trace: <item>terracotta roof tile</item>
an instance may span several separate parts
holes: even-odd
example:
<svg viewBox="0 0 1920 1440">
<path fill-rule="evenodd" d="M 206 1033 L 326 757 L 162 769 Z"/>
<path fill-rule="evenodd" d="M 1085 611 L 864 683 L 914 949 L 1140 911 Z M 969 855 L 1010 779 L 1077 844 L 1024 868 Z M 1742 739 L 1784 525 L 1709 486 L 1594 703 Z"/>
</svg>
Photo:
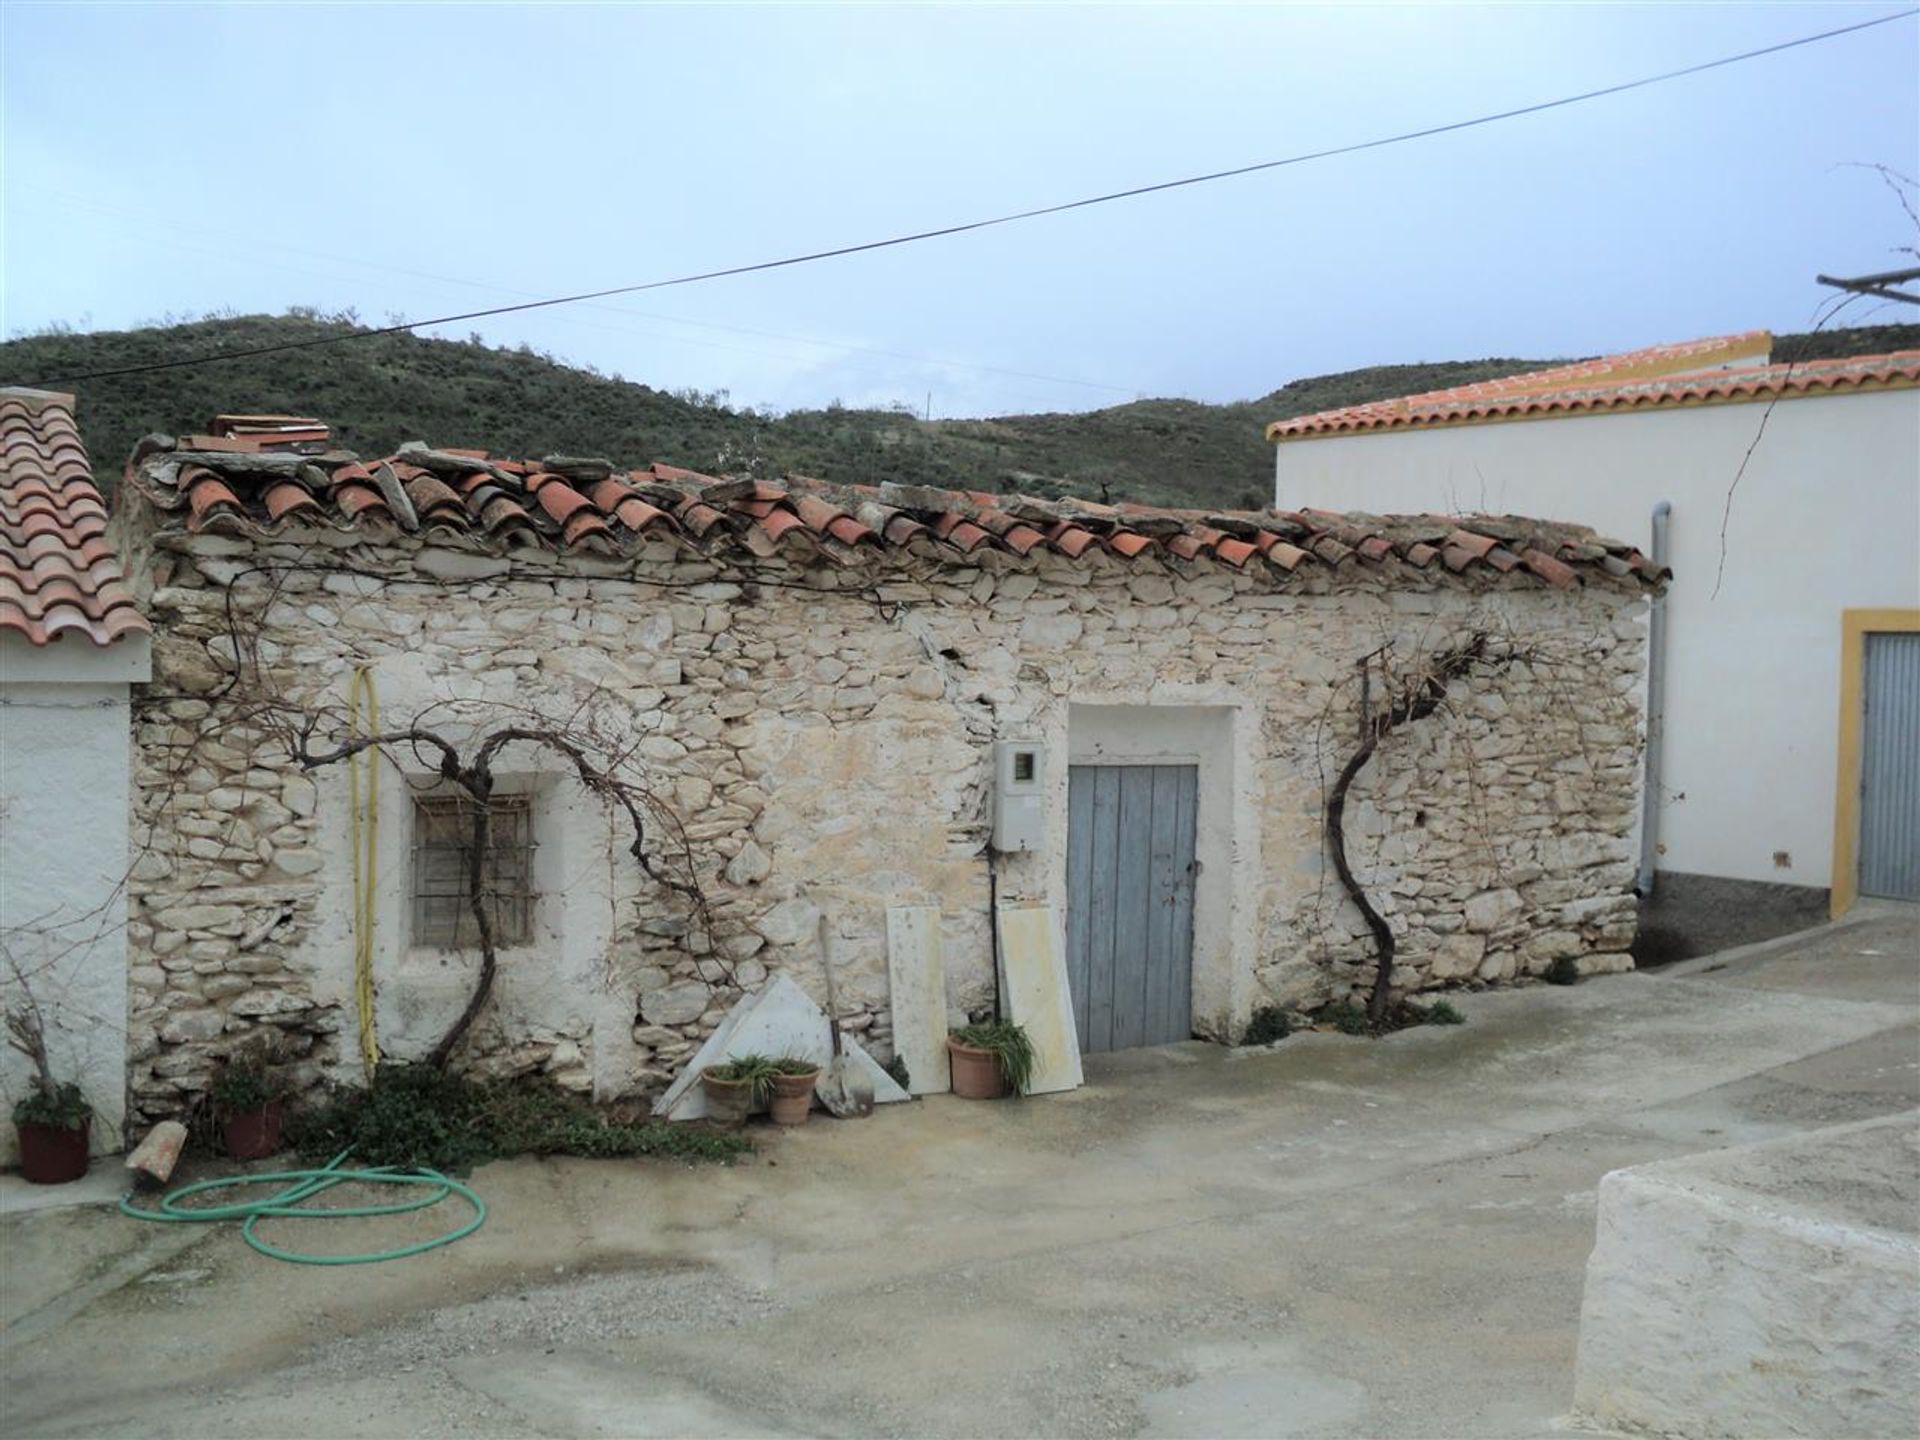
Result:
<svg viewBox="0 0 1920 1440">
<path fill-rule="evenodd" d="M 116 556 L 105 540 L 107 512 L 75 425 L 72 396 L 10 388 L 0 390 L 0 628 L 19 632 L 35 645 L 44 645 L 72 631 L 101 647 L 150 628 L 135 606 Z"/>
<path fill-rule="evenodd" d="M 698 553 L 744 552 L 765 558 L 799 542 L 840 563 L 853 563 L 861 549 L 907 550 L 938 562 L 994 551 L 1018 557 L 1048 552 L 1079 563 L 1216 564 L 1281 576 L 1361 558 L 1371 566 L 1399 559 L 1423 569 L 1440 557 L 1449 572 L 1526 577 L 1555 587 L 1579 583 L 1585 575 L 1657 583 L 1650 563 L 1628 545 L 1605 541 L 1581 527 L 1501 517 L 1381 517 L 1317 511 L 1206 512 L 941 490 L 916 485 L 840 486 L 814 479 L 726 480 L 666 464 L 609 474 L 605 462 L 501 460 L 477 452 L 407 446 L 402 455 L 366 463 L 342 452 L 223 462 L 219 452 L 184 453 L 144 441 L 129 470 L 129 483 L 191 530 L 216 516 L 222 528 L 273 534 L 290 526 L 325 527 L 381 539 L 413 522 L 392 507 L 411 504 L 426 543 L 460 532 L 466 543 L 626 554 L 663 540 Z"/>
<path fill-rule="evenodd" d="M 1765 363 L 1772 337 L 1764 331 L 1663 345 L 1534 372 L 1292 418 L 1267 426 L 1268 439 L 1282 441 L 1375 431 L 1760 400 L 1920 386 L 1920 351 L 1780 364 Z"/>
</svg>

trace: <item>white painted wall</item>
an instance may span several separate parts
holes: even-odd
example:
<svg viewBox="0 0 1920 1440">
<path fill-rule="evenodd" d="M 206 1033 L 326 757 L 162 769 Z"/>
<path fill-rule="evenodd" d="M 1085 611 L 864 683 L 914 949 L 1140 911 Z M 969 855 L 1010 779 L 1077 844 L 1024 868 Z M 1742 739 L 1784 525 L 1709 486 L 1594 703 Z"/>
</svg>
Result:
<svg viewBox="0 0 1920 1440">
<path fill-rule="evenodd" d="M 494 770 L 499 793 L 531 793 L 534 903 L 529 942 L 499 948 L 492 1003 L 481 1022 L 545 1041 L 591 1041 L 595 1094 L 612 1099 L 630 1067 L 633 997 L 614 984 L 609 966 L 616 907 L 615 877 L 620 855 L 606 809 L 582 790 L 560 756 L 534 747 L 517 744 L 504 751 Z M 422 1059 L 456 1019 L 472 993 L 481 963 L 473 944 L 456 951 L 414 943 L 411 933 L 413 794 L 440 788 L 426 751 L 416 765 L 405 746 L 389 752 L 407 768 L 381 760 L 377 792 L 377 848 L 373 882 L 376 1039 L 384 1059 Z M 335 1079 L 352 1082 L 362 1077 L 353 987 L 354 926 L 352 816 L 348 767 L 338 764 L 313 772 L 325 885 L 316 908 L 317 951 L 340 960 L 315 967 L 315 997 L 338 1007 L 343 1018 Z M 385 717 L 411 717 L 435 702 L 434 686 L 410 657 L 399 656 L 373 666 L 374 685 Z M 426 722 L 470 756 L 477 732 L 453 706 Z M 502 723 L 496 711 L 485 731 Z"/>
<path fill-rule="evenodd" d="M 125 1105 L 127 1002 L 126 878 L 129 865 L 130 761 L 129 681 L 148 678 L 148 640 L 138 635 L 102 649 L 71 637 L 42 648 L 11 632 L 0 632 L 0 947 L 0 1006 L 12 1007 L 21 1001 L 17 965 L 42 1013 L 57 1080 L 78 1082 L 95 1111 L 92 1139 L 96 1153 L 117 1147 Z M 9 1047 L 0 1051 L 0 1164 L 15 1162 L 11 1104 L 25 1093 L 32 1066 Z"/>
<path fill-rule="evenodd" d="M 1648 548 L 1652 505 L 1670 500 L 1673 582 L 1668 608 L 1667 711 L 1659 867 L 1671 871 L 1822 887 L 1830 884 L 1842 609 L 1920 606 L 1920 390 L 1787 398 L 1774 406 L 1744 404 L 1386 432 L 1282 442 L 1276 446 L 1276 505 L 1385 513 L 1507 513 L 1577 522 Z"/>
</svg>

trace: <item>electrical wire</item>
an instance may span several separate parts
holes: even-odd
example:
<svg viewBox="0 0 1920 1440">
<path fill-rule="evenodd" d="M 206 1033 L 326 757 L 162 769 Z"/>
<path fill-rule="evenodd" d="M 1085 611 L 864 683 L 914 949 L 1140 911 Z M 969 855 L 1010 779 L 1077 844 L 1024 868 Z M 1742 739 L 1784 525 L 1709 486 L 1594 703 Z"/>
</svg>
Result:
<svg viewBox="0 0 1920 1440">
<path fill-rule="evenodd" d="M 775 270 L 938 239 L 1150 195 L 1406 143 L 1537 114 L 1680 79 L 1874 28 L 1920 14 L 1920 9 L 1911 9 L 1588 91 L 1466 119 L 1276 159 L 1174 179 L 887 238 L 679 276 L 301 340 L 217 352 L 208 355 L 77 373 L 24 383 L 30 389 L 163 371 L 320 347 L 437 326 L 561 306 Z"/>
</svg>

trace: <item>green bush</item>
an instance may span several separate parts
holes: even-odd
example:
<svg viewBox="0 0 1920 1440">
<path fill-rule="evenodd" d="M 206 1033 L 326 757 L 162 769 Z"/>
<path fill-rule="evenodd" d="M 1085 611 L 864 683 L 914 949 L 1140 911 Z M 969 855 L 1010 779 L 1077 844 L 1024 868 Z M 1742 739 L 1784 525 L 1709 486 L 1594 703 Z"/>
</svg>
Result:
<svg viewBox="0 0 1920 1440">
<path fill-rule="evenodd" d="M 281 1092 L 263 1053 L 256 1051 L 241 1051 L 228 1058 L 215 1075 L 210 1089 L 211 1097 L 218 1111 L 224 1115 L 238 1114 L 260 1109 L 279 1097 Z"/>
<path fill-rule="evenodd" d="M 15 1125 L 35 1124 L 68 1130 L 77 1129 L 92 1116 L 91 1107 L 76 1084 L 66 1082 L 50 1090 L 37 1082 L 23 1098 L 16 1102 L 12 1110 L 12 1120 Z"/>
<path fill-rule="evenodd" d="M 1242 1044 L 1248 1046 L 1258 1046 L 1270 1044 L 1286 1038 L 1291 1032 L 1291 1022 L 1286 1012 L 1276 1006 L 1262 1006 L 1254 1012 L 1241 1039 Z"/>
<path fill-rule="evenodd" d="M 1572 957 L 1563 956 L 1554 960 L 1545 973 L 1545 979 L 1548 984 L 1559 986 L 1570 986 L 1575 984 L 1581 979 L 1577 963 Z"/>
<path fill-rule="evenodd" d="M 1442 999 L 1423 1009 L 1421 1023 L 1447 1026 L 1464 1024 L 1466 1018 L 1449 1001 Z"/>
<path fill-rule="evenodd" d="M 1318 1019 L 1332 1025 L 1342 1033 L 1350 1035 L 1364 1035 L 1372 1031 L 1365 1007 L 1349 999 L 1343 999 L 1326 1006 L 1319 1014 Z"/>
<path fill-rule="evenodd" d="M 599 1157 L 651 1156 L 692 1161 L 730 1161 L 752 1147 L 743 1137 L 694 1126 L 659 1122 L 621 1123 L 545 1081 L 476 1081 L 423 1066 L 383 1065 L 370 1086 L 337 1088 L 323 1103 L 300 1109 L 288 1119 L 288 1141 L 307 1158 L 322 1162 L 347 1149 L 358 1166 L 415 1166 L 462 1174 L 487 1161 L 523 1154 Z"/>
</svg>

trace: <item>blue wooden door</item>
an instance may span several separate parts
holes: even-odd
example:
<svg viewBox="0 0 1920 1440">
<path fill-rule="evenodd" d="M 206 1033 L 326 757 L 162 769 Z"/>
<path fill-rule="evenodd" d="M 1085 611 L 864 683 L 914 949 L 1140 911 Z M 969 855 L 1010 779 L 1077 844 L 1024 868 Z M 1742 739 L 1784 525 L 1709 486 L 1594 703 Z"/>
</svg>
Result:
<svg viewBox="0 0 1920 1440">
<path fill-rule="evenodd" d="M 1865 670 L 1858 887 L 1862 895 L 1920 901 L 1920 633 L 1869 633 L 1865 638 Z"/>
<path fill-rule="evenodd" d="M 1069 770 L 1067 965 L 1082 1052 L 1096 1052 L 1185 1040 L 1191 1037 L 1191 962 L 1198 767 L 1191 765 L 1074 765 Z"/>
</svg>

